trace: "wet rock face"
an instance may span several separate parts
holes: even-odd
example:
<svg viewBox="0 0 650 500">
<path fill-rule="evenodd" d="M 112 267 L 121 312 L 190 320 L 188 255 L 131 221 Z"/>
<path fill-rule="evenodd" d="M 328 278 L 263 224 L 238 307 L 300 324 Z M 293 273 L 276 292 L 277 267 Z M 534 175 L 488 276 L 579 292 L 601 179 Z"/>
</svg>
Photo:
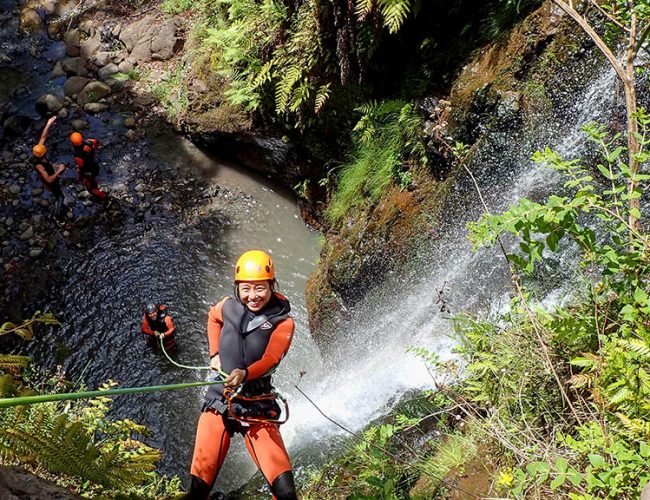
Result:
<svg viewBox="0 0 650 500">
<path fill-rule="evenodd" d="M 291 189 L 306 174 L 302 171 L 306 168 L 299 161 L 297 153 L 291 144 L 286 143 L 277 138 L 247 133 L 222 133 L 218 132 L 202 133 L 195 133 L 189 132 L 193 141 L 219 153 L 225 157 L 229 157 L 251 169 L 266 175 L 272 176 L 279 182 Z"/>
<path fill-rule="evenodd" d="M 66 489 L 58 486 L 51 482 L 32 475 L 21 469 L 0 466 L 0 497 L 6 500 L 36 500 L 45 498 L 55 500 L 71 500 L 82 499 L 82 497 L 77 495 Z"/>
</svg>

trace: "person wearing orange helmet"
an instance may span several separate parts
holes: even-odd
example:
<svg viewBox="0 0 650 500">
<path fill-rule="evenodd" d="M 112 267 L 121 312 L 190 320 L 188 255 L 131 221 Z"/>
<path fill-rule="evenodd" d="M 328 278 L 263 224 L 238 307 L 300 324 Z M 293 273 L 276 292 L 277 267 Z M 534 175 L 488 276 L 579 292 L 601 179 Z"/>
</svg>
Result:
<svg viewBox="0 0 650 500">
<path fill-rule="evenodd" d="M 69 137 L 74 149 L 74 159 L 77 166 L 78 176 L 79 180 L 83 182 L 88 192 L 90 193 L 94 200 L 102 203 L 107 201 L 107 194 L 100 189 L 95 178 L 99 173 L 99 167 L 95 157 L 95 153 L 100 143 L 94 138 L 84 139 L 81 133 L 77 132 L 73 132 Z"/>
<path fill-rule="evenodd" d="M 252 250 L 241 255 L 236 264 L 234 296 L 225 298 L 209 309 L 207 328 L 211 367 L 229 374 L 222 384 L 210 385 L 198 423 L 191 469 L 191 484 L 186 499 L 207 499 L 228 451 L 231 439 L 235 433 L 243 434 L 248 451 L 270 487 L 274 498 L 285 500 L 297 499 L 291 463 L 280 433 L 278 420 L 280 409 L 273 395 L 271 375 L 289 349 L 294 333 L 294 321 L 289 315 L 290 307 L 289 301 L 275 290 L 275 273 L 272 258 L 264 251 Z M 256 418 L 244 419 L 242 415 L 252 415 Z"/>
<path fill-rule="evenodd" d="M 65 169 L 65 164 L 60 164 L 55 167 L 46 156 L 47 150 L 45 143 L 50 129 L 56 120 L 56 117 L 51 117 L 47 122 L 41 134 L 39 141 L 32 149 L 32 164 L 40 177 L 43 184 L 44 188 L 51 192 L 55 198 L 54 209 L 53 213 L 56 220 L 60 222 L 65 198 L 61 187 L 59 178 Z"/>
</svg>

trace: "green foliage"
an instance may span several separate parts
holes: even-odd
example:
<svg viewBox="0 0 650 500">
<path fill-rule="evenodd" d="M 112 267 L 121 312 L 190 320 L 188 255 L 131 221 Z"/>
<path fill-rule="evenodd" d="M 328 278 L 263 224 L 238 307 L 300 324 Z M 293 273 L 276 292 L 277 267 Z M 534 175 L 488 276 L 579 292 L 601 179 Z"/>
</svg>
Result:
<svg viewBox="0 0 650 500">
<path fill-rule="evenodd" d="M 42 313 L 38 310 L 32 317 L 31 319 L 18 324 L 10 322 L 6 322 L 0 326 L 0 336 L 13 333 L 26 340 L 32 340 L 34 328 L 37 324 L 48 325 L 60 325 L 60 324 L 51 313 Z"/>
<path fill-rule="evenodd" d="M 113 401 L 108 398 L 99 398 L 86 402 L 82 401 L 10 407 L 0 411 L 0 463 L 7 465 L 29 465 L 35 473 L 43 474 L 47 470 L 49 480 L 53 477 L 67 487 L 73 486 L 76 490 L 92 497 L 103 496 L 107 498 L 156 498 L 173 496 L 179 493 L 180 483 L 178 479 L 168 480 L 155 472 L 155 465 L 161 454 L 138 439 L 149 432 L 145 427 L 129 420 L 114 420 L 108 416 Z M 59 376 L 44 380 L 42 373 L 25 373 L 20 380 L 9 374 L 0 375 L 0 397 L 15 397 L 34 393 L 36 388 L 52 393 L 62 391 L 70 385 Z M 36 324 L 60 325 L 52 314 L 36 312 L 32 318 L 19 324 L 5 323 L 0 329 L 0 335 L 15 333 L 28 340 L 32 338 Z M 31 360 L 26 356 L 0 355 L 0 369 L 16 374 L 18 368 L 26 368 Z M 117 384 L 111 382 L 101 388 L 108 389 Z"/>
<path fill-rule="evenodd" d="M 532 158 L 560 172 L 566 180 L 563 195 L 551 195 L 544 204 L 524 199 L 501 215 L 485 215 L 479 222 L 470 224 L 470 238 L 476 245 L 493 244 L 508 232 L 519 240 L 519 246 L 507 256 L 514 271 L 525 280 L 548 255 L 573 246 L 579 253 L 581 279 L 575 280 L 574 304 L 551 312 L 530 305 L 531 293 L 522 291 L 513 302 L 509 313 L 493 322 L 482 323 L 466 318 L 459 321 L 461 340 L 459 351 L 467 361 L 467 377 L 460 391 L 482 408 L 486 416 L 480 420 L 487 434 L 516 455 L 511 458 L 516 467 L 502 471 L 499 483 L 517 498 L 561 496 L 577 499 L 606 498 L 635 498 L 650 476 L 648 468 L 650 424 L 650 298 L 648 291 L 650 237 L 629 221 L 643 216 L 637 208 L 630 208 L 629 201 L 641 197 L 650 175 L 633 173 L 627 165 L 627 139 L 620 134 L 611 134 L 600 125 L 588 124 L 584 129 L 589 140 L 597 146 L 599 158 L 592 167 L 579 160 L 567 160 L 549 149 L 537 152 Z M 637 160 L 643 164 L 649 159 L 647 135 L 650 119 L 642 108 L 635 117 L 639 126 Z M 567 412 L 567 398 L 559 384 L 570 387 L 574 406 Z M 509 433 L 499 434 L 497 423 Z"/>
<path fill-rule="evenodd" d="M 394 184 L 405 190 L 412 183 L 412 175 L 407 169 L 406 164 L 408 160 L 427 164 L 426 148 L 422 133 L 422 119 L 414 109 L 413 104 L 400 101 L 386 101 L 378 104 L 374 102 L 363 105 L 358 110 L 363 115 L 354 128 L 357 145 L 352 155 L 352 161 L 343 168 L 339 178 L 336 192 L 327 210 L 327 217 L 332 222 L 340 221 L 353 207 L 361 207 L 375 202 Z"/>
<path fill-rule="evenodd" d="M 397 33 L 400 29 L 411 11 L 412 7 L 410 0 L 356 0 L 355 5 L 355 13 L 360 20 L 365 19 L 374 9 L 378 9 L 381 15 L 383 26 L 387 28 L 391 34 Z"/>
<path fill-rule="evenodd" d="M 178 64 L 174 70 L 169 72 L 165 79 L 151 86 L 151 92 L 153 96 L 165 109 L 168 116 L 173 117 L 180 115 L 187 107 L 189 103 L 186 86 L 183 83 L 183 78 L 184 64 Z"/>
<path fill-rule="evenodd" d="M 174 16 L 182 13 L 189 10 L 192 6 L 192 0 L 164 0 L 161 6 L 161 10 L 167 15 Z"/>
</svg>

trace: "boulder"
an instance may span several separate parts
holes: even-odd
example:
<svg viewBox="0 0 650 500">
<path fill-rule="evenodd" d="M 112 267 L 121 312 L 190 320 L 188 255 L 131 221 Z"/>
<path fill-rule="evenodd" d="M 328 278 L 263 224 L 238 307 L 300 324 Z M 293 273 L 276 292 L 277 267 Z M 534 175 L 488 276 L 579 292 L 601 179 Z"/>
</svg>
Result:
<svg viewBox="0 0 650 500">
<path fill-rule="evenodd" d="M 71 97 L 74 95 L 78 95 L 90 81 L 90 79 L 85 77 L 77 76 L 69 77 L 64 84 L 64 95 Z"/>
<path fill-rule="evenodd" d="M 36 33 L 40 32 L 43 28 L 43 26 L 41 18 L 37 11 L 33 9 L 27 8 L 22 11 L 20 17 L 20 28 L 24 31 L 30 33 Z"/>
<path fill-rule="evenodd" d="M 111 93 L 111 88 L 104 83 L 96 80 L 93 80 L 85 86 L 78 96 L 77 101 L 80 106 L 84 106 L 86 104 L 90 102 L 96 102 L 103 98 L 107 96 Z"/>
<path fill-rule="evenodd" d="M 104 51 L 100 51 L 95 53 L 92 59 L 95 65 L 100 68 L 112 62 L 112 58 L 113 54 L 112 52 Z"/>
<path fill-rule="evenodd" d="M 86 129 L 88 126 L 88 122 L 82 119 L 75 119 L 71 121 L 71 124 L 74 129 L 78 131 Z"/>
<path fill-rule="evenodd" d="M 6 119 L 3 124 L 4 130 L 4 137 L 17 137 L 24 134 L 31 125 L 33 121 L 30 117 L 22 115 L 14 115 Z"/>
<path fill-rule="evenodd" d="M 177 37 L 176 34 L 181 25 L 181 20 L 175 17 L 164 22 L 157 33 L 152 37 L 150 50 L 151 48 L 152 59 L 157 60 L 165 60 L 170 58 L 183 44 L 183 40 Z"/>
<path fill-rule="evenodd" d="M 155 16 L 149 15 L 122 28 L 119 35 L 119 39 L 125 46 L 128 52 L 132 52 L 137 43 L 138 43 L 144 38 L 144 34 L 154 26 L 156 22 Z M 149 44 L 151 40 L 151 37 L 149 37 Z"/>
<path fill-rule="evenodd" d="M 65 71 L 63 69 L 61 61 L 57 61 L 53 69 L 52 73 L 53 77 L 57 78 L 66 75 Z"/>
<path fill-rule="evenodd" d="M 89 60 L 85 57 L 72 57 L 66 59 L 62 61 L 62 67 L 65 72 L 69 75 L 84 76 L 89 76 L 89 71 L 87 65 Z"/>
<path fill-rule="evenodd" d="M 64 34 L 64 42 L 66 46 L 66 54 L 71 57 L 78 57 L 80 54 L 80 33 L 78 29 L 73 29 Z"/>
<path fill-rule="evenodd" d="M 86 19 L 80 23 L 79 28 L 82 33 L 88 37 L 92 37 L 94 34 L 96 30 L 95 29 L 95 24 L 92 19 Z"/>
<path fill-rule="evenodd" d="M 38 477 L 16 467 L 12 467 L 0 466 L 0 497 L 8 500 L 19 499 L 28 499 L 45 498 L 61 500 L 74 500 L 83 498 L 62 487 L 56 485 L 52 482 Z"/>
<path fill-rule="evenodd" d="M 127 74 L 134 69 L 134 65 L 130 62 L 126 60 L 119 63 L 118 68 L 120 72 Z"/>
<path fill-rule="evenodd" d="M 101 50 L 101 40 L 98 34 L 97 36 L 84 40 L 80 45 L 80 53 L 82 57 L 90 57 L 94 55 Z"/>
<path fill-rule="evenodd" d="M 57 96 L 51 94 L 47 94 L 40 97 L 37 101 L 35 105 L 36 110 L 41 116 L 45 116 L 49 114 L 55 114 L 59 112 L 64 106 L 62 99 Z"/>
<path fill-rule="evenodd" d="M 117 65 L 113 63 L 109 63 L 98 71 L 98 75 L 100 79 L 104 80 L 117 73 L 120 71 Z"/>
<path fill-rule="evenodd" d="M 93 102 L 84 105 L 84 111 L 88 113 L 95 114 L 97 114 L 107 110 L 110 106 L 108 104 Z"/>
<path fill-rule="evenodd" d="M 18 236 L 22 240 L 27 240 L 33 237 L 34 233 L 33 227 L 29 226 Z"/>
</svg>

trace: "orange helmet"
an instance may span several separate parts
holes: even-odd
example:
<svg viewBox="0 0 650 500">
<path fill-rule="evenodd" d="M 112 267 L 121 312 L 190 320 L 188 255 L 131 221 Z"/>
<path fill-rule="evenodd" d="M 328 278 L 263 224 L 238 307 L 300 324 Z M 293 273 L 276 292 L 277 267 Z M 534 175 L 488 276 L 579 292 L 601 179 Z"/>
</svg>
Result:
<svg viewBox="0 0 650 500">
<path fill-rule="evenodd" d="M 34 156 L 37 157 L 42 157 L 46 154 L 47 150 L 46 146 L 42 144 L 38 144 L 34 146 L 33 145 L 32 151 Z"/>
<path fill-rule="evenodd" d="M 78 132 L 73 132 L 70 136 L 70 140 L 73 145 L 76 146 L 80 146 L 83 142 L 83 135 Z"/>
<path fill-rule="evenodd" d="M 274 266 L 271 257 L 265 252 L 258 250 L 250 250 L 241 255 L 236 264 L 235 275 L 235 282 L 246 281 L 266 281 L 275 279 Z"/>
</svg>

